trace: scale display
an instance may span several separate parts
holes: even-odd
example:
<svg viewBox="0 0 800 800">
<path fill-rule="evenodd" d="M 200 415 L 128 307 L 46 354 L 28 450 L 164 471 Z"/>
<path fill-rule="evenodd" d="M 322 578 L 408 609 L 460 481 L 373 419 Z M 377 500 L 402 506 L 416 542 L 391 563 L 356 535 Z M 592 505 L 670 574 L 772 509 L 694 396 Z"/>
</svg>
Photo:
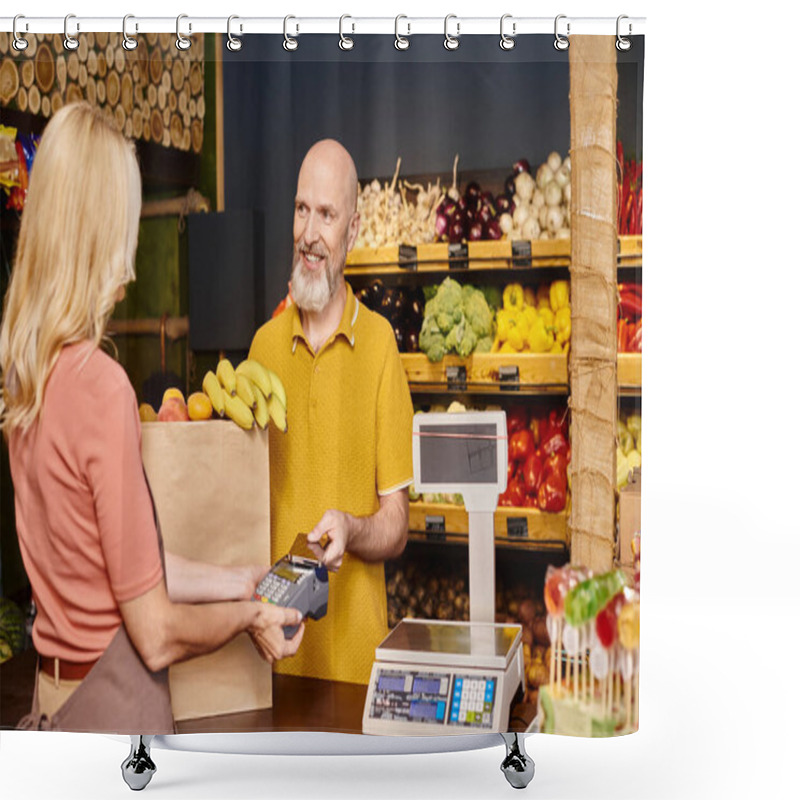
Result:
<svg viewBox="0 0 800 800">
<path fill-rule="evenodd" d="M 368 716 L 372 719 L 391 722 L 414 723 L 441 726 L 449 724 L 479 730 L 492 728 L 497 683 L 495 676 L 409 670 L 379 669 Z"/>
<path fill-rule="evenodd" d="M 441 483 L 492 484 L 497 482 L 498 445 L 496 424 L 479 423 L 458 425 L 420 424 L 419 428 L 421 476 L 420 483 L 427 484 Z"/>
</svg>

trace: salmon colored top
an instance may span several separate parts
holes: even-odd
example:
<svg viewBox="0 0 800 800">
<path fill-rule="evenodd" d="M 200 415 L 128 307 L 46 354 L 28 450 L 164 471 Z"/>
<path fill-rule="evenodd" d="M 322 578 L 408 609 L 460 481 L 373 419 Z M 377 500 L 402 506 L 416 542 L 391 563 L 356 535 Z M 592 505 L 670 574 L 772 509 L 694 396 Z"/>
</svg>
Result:
<svg viewBox="0 0 800 800">
<path fill-rule="evenodd" d="M 48 380 L 39 417 L 24 433 L 16 429 L 9 438 L 10 464 L 15 493 L 16 525 L 22 556 L 38 610 L 33 629 L 33 642 L 39 654 L 83 663 L 100 658 L 122 622 L 119 604 L 139 597 L 157 585 L 163 576 L 155 519 L 141 460 L 141 431 L 135 393 L 121 365 L 87 341 L 63 347 Z"/>
</svg>

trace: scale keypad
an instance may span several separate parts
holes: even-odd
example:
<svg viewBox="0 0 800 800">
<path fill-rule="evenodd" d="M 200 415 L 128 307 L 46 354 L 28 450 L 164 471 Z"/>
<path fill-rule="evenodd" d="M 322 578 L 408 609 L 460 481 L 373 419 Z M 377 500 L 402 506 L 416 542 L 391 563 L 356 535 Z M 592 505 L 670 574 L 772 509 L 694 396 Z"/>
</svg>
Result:
<svg viewBox="0 0 800 800">
<path fill-rule="evenodd" d="M 450 711 L 450 724 L 477 727 L 491 727 L 495 695 L 495 679 L 491 677 L 477 676 L 462 676 L 456 675 L 453 686 L 453 694 Z"/>
</svg>

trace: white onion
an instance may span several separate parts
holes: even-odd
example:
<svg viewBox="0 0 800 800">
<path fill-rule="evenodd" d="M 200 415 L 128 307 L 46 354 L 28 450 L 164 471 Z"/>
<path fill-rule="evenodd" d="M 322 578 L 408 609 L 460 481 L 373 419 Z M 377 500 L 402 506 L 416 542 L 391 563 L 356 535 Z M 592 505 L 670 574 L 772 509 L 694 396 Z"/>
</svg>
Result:
<svg viewBox="0 0 800 800">
<path fill-rule="evenodd" d="M 547 228 L 547 218 L 548 206 L 544 205 L 539 208 L 538 219 L 540 226 L 543 230 Z"/>
<path fill-rule="evenodd" d="M 562 201 L 562 193 L 561 188 L 555 180 L 553 180 L 544 188 L 544 193 L 546 205 L 551 206 L 559 206 Z"/>
<path fill-rule="evenodd" d="M 563 196 L 565 204 L 569 205 L 571 198 L 571 183 L 567 182 L 563 189 Z"/>
<path fill-rule="evenodd" d="M 560 154 L 554 151 L 549 154 L 547 160 L 547 164 L 554 173 L 561 167 L 562 161 Z"/>
<path fill-rule="evenodd" d="M 570 182 L 570 171 L 565 169 L 562 164 L 562 167 L 555 173 L 555 177 L 554 179 L 558 184 L 562 188 Z"/>
<path fill-rule="evenodd" d="M 549 232 L 554 233 L 559 229 L 563 227 L 564 213 L 560 207 L 548 207 L 546 211 L 546 227 Z"/>
<path fill-rule="evenodd" d="M 513 213 L 513 222 L 516 227 L 521 228 L 530 215 L 530 207 L 524 204 L 517 205 Z"/>
<path fill-rule="evenodd" d="M 512 230 L 514 226 L 513 217 L 508 213 L 503 213 L 499 218 L 499 224 L 501 229 L 504 234 L 509 234 Z"/>
<path fill-rule="evenodd" d="M 571 172 L 571 157 L 567 156 L 562 163 L 562 167 L 566 169 L 569 172 Z"/>
<path fill-rule="evenodd" d="M 532 202 L 533 209 L 537 209 L 544 205 L 545 205 L 545 197 L 544 193 L 541 189 L 537 187 L 533 195 Z"/>
<path fill-rule="evenodd" d="M 570 231 L 567 227 L 563 227 L 558 229 L 555 233 L 555 239 L 570 239 Z"/>
<path fill-rule="evenodd" d="M 536 185 L 543 190 L 547 184 L 553 179 L 553 172 L 547 164 L 545 163 L 538 168 L 536 176 Z"/>
<path fill-rule="evenodd" d="M 516 194 L 524 201 L 529 201 L 533 194 L 535 187 L 534 179 L 528 172 L 520 172 L 514 180 Z"/>
<path fill-rule="evenodd" d="M 539 240 L 548 240 L 552 238 L 550 234 L 547 230 L 543 230 L 539 237 Z"/>
<path fill-rule="evenodd" d="M 538 221 L 533 216 L 529 216 L 522 228 L 522 238 L 528 240 L 537 240 L 541 231 Z"/>
</svg>

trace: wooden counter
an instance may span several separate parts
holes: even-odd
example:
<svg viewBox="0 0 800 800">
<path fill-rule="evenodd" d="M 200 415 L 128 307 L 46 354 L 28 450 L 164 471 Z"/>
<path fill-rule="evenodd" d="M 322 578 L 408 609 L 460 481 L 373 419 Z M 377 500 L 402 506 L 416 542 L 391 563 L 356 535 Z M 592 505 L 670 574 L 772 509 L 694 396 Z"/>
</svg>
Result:
<svg viewBox="0 0 800 800">
<path fill-rule="evenodd" d="M 197 733 L 293 731 L 319 731 L 349 733 L 361 733 L 363 711 L 367 690 L 365 685 L 273 674 L 273 709 L 188 720 L 178 723 L 177 729 L 180 734 Z M 32 700 L 36 658 L 35 651 L 29 650 L 0 665 L 0 728 L 14 728 L 21 717 L 29 712 Z M 511 730 L 524 730 L 536 711 L 532 708 L 517 706 L 512 713 Z"/>
</svg>

